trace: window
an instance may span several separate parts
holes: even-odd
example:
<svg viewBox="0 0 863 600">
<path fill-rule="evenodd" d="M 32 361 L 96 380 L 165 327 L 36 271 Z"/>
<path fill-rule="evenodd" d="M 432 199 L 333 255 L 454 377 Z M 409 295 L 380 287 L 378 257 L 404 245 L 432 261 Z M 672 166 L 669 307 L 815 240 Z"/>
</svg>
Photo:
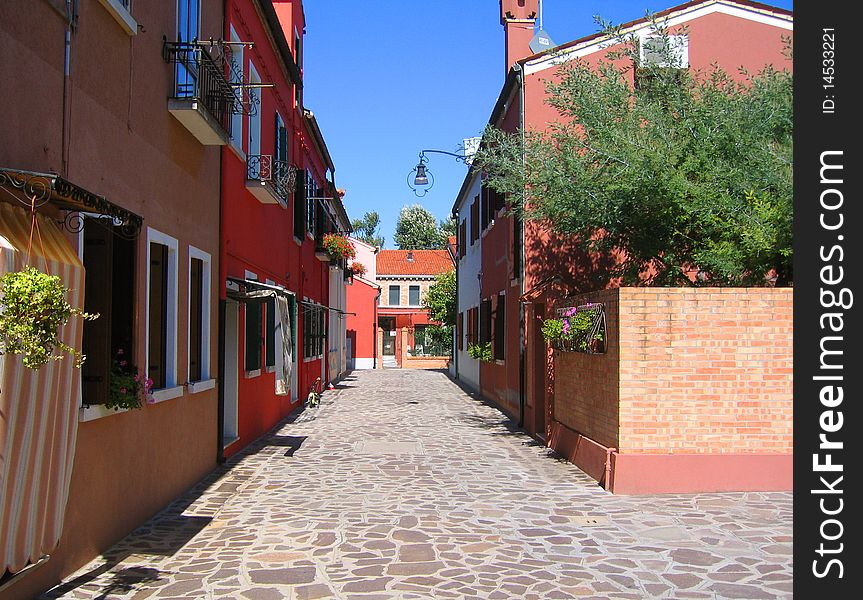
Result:
<svg viewBox="0 0 863 600">
<path fill-rule="evenodd" d="M 295 189 L 294 210 L 294 235 L 298 240 L 302 240 L 305 235 L 305 228 L 306 190 L 308 174 L 305 170 L 297 173 Z"/>
<path fill-rule="evenodd" d="M 177 0 L 177 42 L 187 42 L 197 41 L 199 35 L 200 11 L 200 0 Z M 195 68 L 181 61 L 177 66 L 177 97 L 194 97 L 197 90 L 197 72 Z"/>
<path fill-rule="evenodd" d="M 504 360 L 505 350 L 505 294 L 500 292 L 497 296 L 497 301 L 494 316 L 494 333 L 493 353 L 496 360 Z"/>
<path fill-rule="evenodd" d="M 230 31 L 230 40 L 234 43 L 231 47 L 230 58 L 230 68 L 229 79 L 231 84 L 241 84 L 243 80 L 244 66 L 244 46 L 239 44 L 240 40 L 232 25 Z M 231 118 L 231 140 L 238 149 L 242 150 L 243 118 L 243 114 L 234 112 Z"/>
<path fill-rule="evenodd" d="M 461 222 L 459 230 L 458 247 L 458 254 L 459 258 L 463 258 L 466 253 L 466 230 L 467 218 Z"/>
<path fill-rule="evenodd" d="M 189 328 L 188 381 L 193 382 L 210 380 L 210 342 L 211 296 L 211 258 L 209 254 L 190 245 L 189 250 L 190 259 L 189 268 Z"/>
<path fill-rule="evenodd" d="M 256 374 L 260 372 L 263 339 L 262 332 L 262 308 L 263 302 L 259 300 L 257 301 L 249 301 L 244 304 L 245 308 L 245 357 L 244 370 L 250 374 Z M 257 275 L 251 272 L 245 271 L 245 278 L 249 280 L 257 280 Z"/>
<path fill-rule="evenodd" d="M 410 285 L 409 288 L 409 302 L 408 302 L 410 306 L 420 306 L 420 285 Z"/>
<path fill-rule="evenodd" d="M 470 221 L 471 219 L 471 246 L 479 237 L 479 196 L 476 196 L 471 206 Z"/>
<path fill-rule="evenodd" d="M 153 390 L 167 389 L 176 387 L 177 289 L 177 240 L 148 227 L 148 261 L 147 318 L 147 374 L 153 381 Z"/>
<path fill-rule="evenodd" d="M 388 299 L 388 305 L 392 306 L 396 306 L 400 305 L 400 285 L 390 285 L 388 289 L 389 294 Z"/>
<path fill-rule="evenodd" d="M 322 356 L 326 339 L 324 310 L 323 306 L 306 304 L 303 309 L 304 358 L 310 359 Z"/>
<path fill-rule="evenodd" d="M 297 68 L 302 72 L 302 61 L 303 57 L 302 38 L 296 28 L 294 31 L 294 50 Z M 299 84 L 295 84 L 295 94 L 296 106 L 301 109 L 302 106 L 302 86 Z"/>
<path fill-rule="evenodd" d="M 306 189 L 306 218 L 307 216 L 306 232 L 314 234 L 316 230 L 316 222 L 318 215 L 317 203 L 318 191 L 317 184 L 311 173 L 307 170 Z"/>
<path fill-rule="evenodd" d="M 138 27 L 137 23 L 131 14 L 131 0 L 100 0 L 100 2 L 111 15 L 124 29 L 129 36 L 138 34 Z"/>
<path fill-rule="evenodd" d="M 87 358 L 82 368 L 82 400 L 85 405 L 100 405 L 106 402 L 110 393 L 110 377 L 113 359 L 121 349 L 128 360 L 134 362 L 134 316 L 136 244 L 115 234 L 116 228 L 110 219 L 95 217 L 85 217 L 81 234 L 82 259 L 87 275 L 85 282 L 85 312 L 100 313 L 100 318 L 83 322 L 83 352 Z"/>
<path fill-rule="evenodd" d="M 261 155 L 261 114 L 262 110 L 261 99 L 253 86 L 248 93 L 250 106 L 249 127 L 247 149 L 248 155 L 253 156 Z M 249 85 L 254 86 L 261 83 L 260 76 L 251 61 L 249 64 Z M 253 106 L 257 107 L 255 110 Z"/>
<path fill-rule="evenodd" d="M 284 122 L 280 114 L 275 112 L 274 151 L 274 160 L 279 162 L 286 166 L 289 162 L 289 155 L 288 132 Z M 287 175 L 287 170 L 283 172 Z"/>
<path fill-rule="evenodd" d="M 270 297 L 265 301 L 266 318 L 265 341 L 264 339 L 265 351 L 265 365 L 268 367 L 274 367 L 276 363 L 275 345 L 276 307 L 276 301 L 274 297 Z M 275 283 L 271 279 L 265 282 L 271 285 Z"/>
<path fill-rule="evenodd" d="M 492 330 L 491 331 L 492 320 L 491 299 L 486 299 L 481 302 L 479 320 L 479 343 L 484 344 L 490 342 Z"/>
</svg>

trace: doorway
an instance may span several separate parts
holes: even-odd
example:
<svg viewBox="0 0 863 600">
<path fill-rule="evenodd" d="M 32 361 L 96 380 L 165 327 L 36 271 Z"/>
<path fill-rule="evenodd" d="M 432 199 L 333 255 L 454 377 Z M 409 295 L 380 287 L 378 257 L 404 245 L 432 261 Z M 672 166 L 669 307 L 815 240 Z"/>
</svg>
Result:
<svg viewBox="0 0 863 600">
<path fill-rule="evenodd" d="M 534 388 L 533 392 L 534 408 L 534 425 L 535 433 L 541 440 L 546 440 L 546 397 L 547 365 L 548 361 L 546 344 L 539 325 L 545 317 L 545 304 L 535 304 L 532 332 L 532 340 L 534 352 Z"/>
<path fill-rule="evenodd" d="M 239 303 L 228 300 L 225 307 L 225 324 L 224 334 L 225 338 L 224 395 L 223 447 L 226 447 L 238 439 L 238 392 L 239 370 L 239 346 L 238 342 L 239 336 Z"/>
<path fill-rule="evenodd" d="M 379 317 L 379 326 L 383 331 L 383 356 L 395 356 L 396 352 L 396 342 L 395 317 Z"/>
</svg>

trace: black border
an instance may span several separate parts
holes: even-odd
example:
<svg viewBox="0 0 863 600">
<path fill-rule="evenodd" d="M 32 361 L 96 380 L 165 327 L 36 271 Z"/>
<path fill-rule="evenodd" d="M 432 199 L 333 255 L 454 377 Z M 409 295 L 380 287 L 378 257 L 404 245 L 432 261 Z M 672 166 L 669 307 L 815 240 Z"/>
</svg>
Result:
<svg viewBox="0 0 863 600">
<path fill-rule="evenodd" d="M 859 420 L 861 358 L 855 347 L 860 337 L 860 305 L 863 301 L 860 241 L 862 234 L 859 218 L 861 165 L 859 139 L 863 132 L 860 115 L 863 105 L 856 91 L 861 76 L 859 26 L 854 14 L 860 11 L 858 2 L 818 1 L 795 2 L 794 11 L 794 183 L 795 205 L 794 228 L 794 490 L 794 595 L 803 598 L 856 598 L 861 592 L 851 592 L 861 570 L 859 558 L 860 533 L 856 523 L 860 484 L 856 474 L 861 451 L 854 438 L 860 438 Z M 829 434 L 829 439 L 844 442 L 844 448 L 833 452 L 832 462 L 844 465 L 841 473 L 814 473 L 813 454 L 819 452 L 820 418 L 825 409 L 818 394 L 825 383 L 811 379 L 826 372 L 820 367 L 821 341 L 824 335 L 839 335 L 843 339 L 832 347 L 843 349 L 842 362 L 844 401 L 833 411 L 842 411 L 843 425 L 839 431 Z M 854 304 L 848 309 L 822 307 L 821 288 L 830 289 L 821 282 L 821 268 L 830 264 L 844 267 L 844 281 L 831 287 L 837 291 L 845 286 L 854 294 Z M 842 536 L 834 542 L 825 542 L 825 547 L 843 545 L 841 553 L 820 557 L 816 552 L 822 540 L 819 530 L 826 517 L 818 504 L 822 498 L 830 498 L 828 507 L 837 507 L 840 496 L 844 503 L 842 512 L 834 517 L 843 523 Z M 821 226 L 821 193 L 827 188 L 838 188 L 845 199 L 841 208 L 826 215 L 834 220 L 840 210 L 845 222 L 841 230 L 830 231 Z M 836 185 L 821 182 L 821 154 L 826 151 L 840 151 L 843 183 Z M 825 57 L 824 29 L 833 29 L 834 88 L 824 88 L 823 70 Z M 841 333 L 822 331 L 820 321 L 822 313 L 843 311 L 844 329 Z M 818 480 L 823 474 L 831 483 L 842 474 L 841 495 L 825 495 L 811 492 L 825 486 Z M 821 579 L 812 572 L 815 558 L 822 573 L 830 557 L 842 561 L 843 574 L 835 563 Z M 826 254 L 835 244 L 843 247 L 844 259 L 840 263 L 838 250 L 828 262 L 821 258 L 822 246 Z M 823 113 L 824 99 L 836 102 L 834 114 Z M 839 529 L 835 523 L 826 530 L 830 536 Z"/>
</svg>

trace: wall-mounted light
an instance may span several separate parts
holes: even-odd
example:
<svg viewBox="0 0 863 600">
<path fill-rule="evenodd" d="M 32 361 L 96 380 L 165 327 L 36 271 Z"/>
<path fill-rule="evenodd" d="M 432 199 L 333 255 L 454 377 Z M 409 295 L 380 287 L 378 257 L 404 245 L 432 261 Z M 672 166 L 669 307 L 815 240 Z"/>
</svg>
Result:
<svg viewBox="0 0 863 600">
<path fill-rule="evenodd" d="M 430 191 L 434 184 L 434 179 L 433 175 L 426 165 L 427 162 L 426 153 L 439 153 L 451 156 L 464 163 L 468 164 L 470 156 L 445 151 L 435 150 L 422 150 L 419 154 L 419 163 L 408 173 L 407 180 L 407 184 L 417 197 L 423 197 Z"/>
</svg>

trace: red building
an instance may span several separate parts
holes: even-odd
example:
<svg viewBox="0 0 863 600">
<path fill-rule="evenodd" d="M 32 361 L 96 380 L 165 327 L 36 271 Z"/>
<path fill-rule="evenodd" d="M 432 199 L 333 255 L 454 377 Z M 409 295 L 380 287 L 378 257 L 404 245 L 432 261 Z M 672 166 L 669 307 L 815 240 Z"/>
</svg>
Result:
<svg viewBox="0 0 863 600">
<path fill-rule="evenodd" d="M 228 457 L 270 429 L 294 409 L 319 377 L 323 386 L 341 374 L 343 359 L 329 355 L 344 346 L 343 329 L 339 327 L 344 311 L 345 264 L 331 261 L 322 247 L 323 235 L 350 231 L 350 224 L 334 182 L 335 168 L 314 115 L 303 106 L 302 60 L 305 23 L 301 0 L 230 0 L 225 7 L 225 39 L 230 41 L 231 77 L 242 88 L 243 112 L 232 116 L 229 139 L 222 150 L 221 270 L 222 330 L 224 338 L 222 444 Z M 336 331 L 341 331 L 341 342 L 333 339 Z"/>
<path fill-rule="evenodd" d="M 377 312 L 381 289 L 376 282 L 376 255 L 381 249 L 354 238 L 350 238 L 357 254 L 352 264 L 362 266 L 364 272 L 355 271 L 347 290 L 346 326 L 348 365 L 348 369 L 373 369 L 377 367 L 380 358 L 377 352 L 376 340 L 377 336 Z"/>
<path fill-rule="evenodd" d="M 481 172 L 469 171 L 453 207 L 459 223 L 459 309 L 456 350 L 459 379 L 478 390 L 541 440 L 555 432 L 552 399 L 554 382 L 550 375 L 553 357 L 538 328 L 558 297 L 597 290 L 594 278 L 597 257 L 587 253 L 577 240 L 553 234 L 545 224 L 508 215 L 505 210 L 506 199 L 481 186 Z M 693 1 L 656 14 L 667 26 L 685 68 L 708 70 L 715 63 L 734 75 L 741 67 L 754 74 L 770 63 L 778 68 L 792 67 L 783 52 L 793 21 L 791 12 L 750 1 Z M 576 40 L 536 55 L 528 48 L 534 32 L 538 0 L 501 0 L 501 22 L 505 31 L 507 77 L 488 123 L 511 133 L 523 128 L 540 132 L 561 117 L 546 101 L 546 81 L 558 77 L 557 68 L 563 62 L 578 59 L 595 66 L 621 45 L 603 32 Z M 644 41 L 654 35 L 651 20 L 644 18 L 624 24 L 621 30 Z M 476 361 L 467 352 L 468 346 L 475 341 L 492 343 L 492 361 Z M 790 458 L 790 432 L 782 430 L 784 454 Z M 616 386 L 617 371 L 596 385 Z M 603 462 L 617 443 L 605 442 L 602 446 Z"/>
<path fill-rule="evenodd" d="M 429 318 L 428 312 L 422 305 L 423 298 L 437 276 L 454 269 L 452 258 L 448 250 L 382 250 L 377 254 L 376 275 L 377 284 L 382 288 L 378 310 L 379 345 L 383 363 L 402 365 L 404 354 L 417 351 L 417 340 L 421 338 L 424 328 L 433 323 Z M 407 338 L 401 335 L 402 330 L 407 330 Z"/>
</svg>

